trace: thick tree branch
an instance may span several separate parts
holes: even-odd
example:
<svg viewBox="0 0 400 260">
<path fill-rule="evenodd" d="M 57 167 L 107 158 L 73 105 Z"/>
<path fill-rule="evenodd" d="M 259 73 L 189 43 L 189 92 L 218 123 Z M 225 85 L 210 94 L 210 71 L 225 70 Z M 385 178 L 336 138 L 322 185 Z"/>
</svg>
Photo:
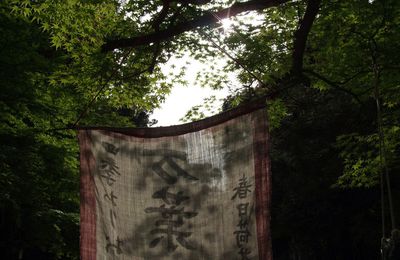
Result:
<svg viewBox="0 0 400 260">
<path fill-rule="evenodd" d="M 176 2 L 180 2 L 184 4 L 202 5 L 209 3 L 212 0 L 179 0 Z"/>
<path fill-rule="evenodd" d="M 156 33 L 157 31 L 158 33 L 161 23 L 163 22 L 167 15 L 170 8 L 170 0 L 164 0 L 163 3 L 163 7 L 162 9 L 156 18 L 153 23 L 153 27 Z"/>
<path fill-rule="evenodd" d="M 215 24 L 219 22 L 219 18 L 222 18 L 230 16 L 235 16 L 246 11 L 261 10 L 275 6 L 278 6 L 290 0 L 251 0 L 246 2 L 235 3 L 230 7 L 214 12 L 210 12 L 186 22 L 179 23 L 164 30 L 136 37 L 111 40 L 107 41 L 103 46 L 103 51 L 111 51 L 118 48 L 136 47 L 156 42 L 164 41 L 188 31 L 192 30 L 196 28 Z"/>
<path fill-rule="evenodd" d="M 298 76 L 301 74 L 303 67 L 303 58 L 307 40 L 307 38 L 320 7 L 321 0 L 308 0 L 307 7 L 304 16 L 300 23 L 300 25 L 294 36 L 294 43 L 292 57 L 292 63 L 291 74 L 294 76 Z"/>
</svg>

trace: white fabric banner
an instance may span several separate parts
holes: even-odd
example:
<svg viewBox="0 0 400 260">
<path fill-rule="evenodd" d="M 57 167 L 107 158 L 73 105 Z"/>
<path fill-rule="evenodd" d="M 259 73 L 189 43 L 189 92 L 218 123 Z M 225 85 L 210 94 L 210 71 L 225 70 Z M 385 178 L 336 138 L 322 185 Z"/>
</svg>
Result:
<svg viewBox="0 0 400 260">
<path fill-rule="evenodd" d="M 270 184 L 265 107 L 249 112 L 245 108 L 195 123 L 166 128 L 140 129 L 90 129 L 80 130 L 79 136 L 81 149 L 81 252 L 83 260 L 104 259 L 272 259 L 269 229 L 269 216 Z"/>
</svg>

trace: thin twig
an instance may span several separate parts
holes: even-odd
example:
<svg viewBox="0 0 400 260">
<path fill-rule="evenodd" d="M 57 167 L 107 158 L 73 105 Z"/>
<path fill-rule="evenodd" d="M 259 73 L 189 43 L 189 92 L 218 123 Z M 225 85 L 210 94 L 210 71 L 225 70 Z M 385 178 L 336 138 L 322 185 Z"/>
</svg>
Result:
<svg viewBox="0 0 400 260">
<path fill-rule="evenodd" d="M 307 69 L 302 71 L 323 81 L 332 87 L 338 90 L 346 93 L 353 97 L 361 106 L 362 104 L 362 103 L 360 99 L 356 94 L 349 90 L 338 85 L 336 82 L 332 81 L 325 77 L 319 74 L 314 71 Z"/>
<path fill-rule="evenodd" d="M 118 68 L 116 68 L 107 79 L 102 86 L 93 97 L 90 101 L 85 107 L 76 120 L 72 125 L 72 127 L 76 127 L 77 125 L 80 121 L 87 113 L 89 109 L 93 104 L 95 101 L 103 91 L 108 85 L 112 79 L 117 73 L 118 72 Z M 130 54 L 131 54 L 132 50 L 132 47 L 125 55 L 120 62 L 118 67 L 122 65 Z"/>
<path fill-rule="evenodd" d="M 211 37 L 200 31 L 199 32 L 199 33 L 208 39 L 213 45 L 215 47 L 228 57 L 230 59 L 240 66 L 243 69 L 251 76 L 258 81 L 264 86 L 266 86 L 266 84 L 256 75 L 242 63 L 236 58 L 234 57 L 227 51 L 222 47 L 217 44 Z"/>
</svg>

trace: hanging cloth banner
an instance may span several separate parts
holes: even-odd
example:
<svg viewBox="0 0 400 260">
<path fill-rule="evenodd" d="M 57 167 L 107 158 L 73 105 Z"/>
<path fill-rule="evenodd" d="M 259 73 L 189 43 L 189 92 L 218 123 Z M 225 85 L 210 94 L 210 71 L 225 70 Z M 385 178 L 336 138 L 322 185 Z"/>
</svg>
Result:
<svg viewBox="0 0 400 260">
<path fill-rule="evenodd" d="M 81 175 L 81 259 L 86 260 L 121 259 L 195 259 L 257 259 L 272 260 L 269 210 L 271 189 L 270 165 L 268 157 L 268 144 L 267 117 L 264 102 L 253 102 L 251 105 L 240 107 L 210 118 L 187 124 L 169 127 L 125 129 L 101 128 L 81 128 L 79 132 Z"/>
</svg>

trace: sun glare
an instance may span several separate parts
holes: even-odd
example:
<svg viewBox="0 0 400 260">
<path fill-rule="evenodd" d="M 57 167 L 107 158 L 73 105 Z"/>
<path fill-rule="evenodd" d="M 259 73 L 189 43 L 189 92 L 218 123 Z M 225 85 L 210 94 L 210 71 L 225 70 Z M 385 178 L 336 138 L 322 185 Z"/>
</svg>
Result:
<svg viewBox="0 0 400 260">
<path fill-rule="evenodd" d="M 227 32 L 231 30 L 232 26 L 233 23 L 231 19 L 227 18 L 221 20 L 222 27 L 225 33 L 226 32 Z"/>
</svg>

